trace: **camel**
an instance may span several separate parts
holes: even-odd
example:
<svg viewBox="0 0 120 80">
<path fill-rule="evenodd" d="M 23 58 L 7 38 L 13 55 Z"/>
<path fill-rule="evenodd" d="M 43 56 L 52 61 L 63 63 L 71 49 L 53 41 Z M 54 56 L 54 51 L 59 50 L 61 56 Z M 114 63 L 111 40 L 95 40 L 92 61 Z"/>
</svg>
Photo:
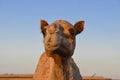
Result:
<svg viewBox="0 0 120 80">
<path fill-rule="evenodd" d="M 70 23 L 64 20 L 57 20 L 51 24 L 48 24 L 47 21 L 43 20 L 40 20 L 41 26 L 41 31 L 43 35 L 44 41 L 44 46 L 45 50 L 43 54 L 42 54 L 40 58 L 36 69 L 33 78 L 33 80 L 82 80 L 82 78 L 79 69 L 75 63 L 72 57 L 72 55 L 73 55 L 76 43 L 76 35 L 80 34 L 83 31 L 84 27 L 84 21 L 79 21 L 77 22 L 73 25 Z"/>
</svg>

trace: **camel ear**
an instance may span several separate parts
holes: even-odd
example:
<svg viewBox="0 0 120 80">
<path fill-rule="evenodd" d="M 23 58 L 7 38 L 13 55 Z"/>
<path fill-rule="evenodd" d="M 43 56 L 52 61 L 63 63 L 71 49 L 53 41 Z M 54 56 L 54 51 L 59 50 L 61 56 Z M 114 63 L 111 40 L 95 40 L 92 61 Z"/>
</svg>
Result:
<svg viewBox="0 0 120 80">
<path fill-rule="evenodd" d="M 43 20 L 40 20 L 40 25 L 42 30 L 43 28 L 43 27 L 48 25 L 47 21 Z"/>
<path fill-rule="evenodd" d="M 76 35 L 82 32 L 84 28 L 84 23 L 86 22 L 82 21 L 79 21 L 75 23 L 74 27 L 76 31 Z"/>
</svg>

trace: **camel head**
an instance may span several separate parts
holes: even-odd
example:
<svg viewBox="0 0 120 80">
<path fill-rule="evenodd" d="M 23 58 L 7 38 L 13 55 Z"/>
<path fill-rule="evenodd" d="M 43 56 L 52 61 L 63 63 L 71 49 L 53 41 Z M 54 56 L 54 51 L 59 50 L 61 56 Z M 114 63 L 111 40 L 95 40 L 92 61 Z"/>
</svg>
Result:
<svg viewBox="0 0 120 80">
<path fill-rule="evenodd" d="M 64 20 L 57 20 L 51 24 L 48 24 L 47 21 L 43 20 L 40 21 L 41 25 L 41 32 L 43 33 L 44 41 L 45 52 L 46 52 L 48 56 L 53 56 L 51 55 L 57 54 L 63 57 L 69 57 L 73 55 L 75 47 L 76 42 L 75 38 L 76 40 L 76 35 L 77 35 L 83 31 L 84 27 L 84 21 L 79 21 L 77 22 L 73 25 L 68 22 Z"/>
</svg>

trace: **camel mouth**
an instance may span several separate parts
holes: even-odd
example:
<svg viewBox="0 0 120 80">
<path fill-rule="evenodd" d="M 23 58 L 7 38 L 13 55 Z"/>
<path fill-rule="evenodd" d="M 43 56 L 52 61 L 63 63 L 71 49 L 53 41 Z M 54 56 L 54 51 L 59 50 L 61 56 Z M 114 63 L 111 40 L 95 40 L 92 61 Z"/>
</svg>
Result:
<svg viewBox="0 0 120 80">
<path fill-rule="evenodd" d="M 53 51 L 57 50 L 59 47 L 59 45 L 55 44 L 56 45 L 48 44 L 46 45 L 45 46 L 46 50 Z"/>
</svg>

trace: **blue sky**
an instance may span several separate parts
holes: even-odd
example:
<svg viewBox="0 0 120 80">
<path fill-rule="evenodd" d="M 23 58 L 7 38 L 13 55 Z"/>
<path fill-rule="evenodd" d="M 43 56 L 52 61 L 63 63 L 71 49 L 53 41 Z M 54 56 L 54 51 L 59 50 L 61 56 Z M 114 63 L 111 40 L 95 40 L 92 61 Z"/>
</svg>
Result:
<svg viewBox="0 0 120 80">
<path fill-rule="evenodd" d="M 48 21 L 48 23 L 52 23 L 56 20 L 61 19 L 66 20 L 73 24 L 78 21 L 81 20 L 85 20 L 85 28 L 83 32 L 79 35 L 77 37 L 77 42 L 75 52 L 73 57 L 80 69 L 82 75 L 93 75 L 95 72 L 97 76 L 98 75 L 113 78 L 120 78 L 120 24 L 120 1 L 118 0 L 58 0 L 60 1 L 54 0 L 4 0 L 0 0 L 0 73 L 30 73 L 34 73 L 38 60 L 42 52 L 44 52 L 43 42 L 43 38 L 41 33 L 40 32 L 40 22 L 39 24 L 40 19 L 44 19 Z"/>
</svg>

